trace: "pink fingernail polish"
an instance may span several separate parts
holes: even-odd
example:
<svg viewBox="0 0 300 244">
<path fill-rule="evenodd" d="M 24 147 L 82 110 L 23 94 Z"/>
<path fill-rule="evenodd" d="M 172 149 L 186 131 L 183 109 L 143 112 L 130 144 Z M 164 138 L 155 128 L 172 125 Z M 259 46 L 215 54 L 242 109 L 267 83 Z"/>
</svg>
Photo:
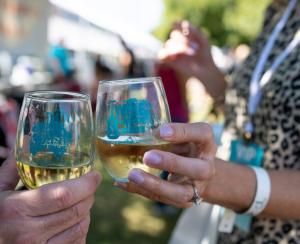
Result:
<svg viewBox="0 0 300 244">
<path fill-rule="evenodd" d="M 140 170 L 136 169 L 132 169 L 134 170 L 131 170 L 128 176 L 128 178 L 131 182 L 132 181 L 137 184 L 140 184 L 144 182 L 144 178 L 141 173 Z"/>
<path fill-rule="evenodd" d="M 160 164 L 162 160 L 161 156 L 159 154 L 152 152 L 146 152 L 144 155 L 144 160 L 145 164 L 152 166 L 151 165 L 155 166 Z"/>
<path fill-rule="evenodd" d="M 160 129 L 160 136 L 163 137 L 169 137 L 173 136 L 174 132 L 174 130 L 172 128 L 169 124 L 163 124 Z"/>
</svg>

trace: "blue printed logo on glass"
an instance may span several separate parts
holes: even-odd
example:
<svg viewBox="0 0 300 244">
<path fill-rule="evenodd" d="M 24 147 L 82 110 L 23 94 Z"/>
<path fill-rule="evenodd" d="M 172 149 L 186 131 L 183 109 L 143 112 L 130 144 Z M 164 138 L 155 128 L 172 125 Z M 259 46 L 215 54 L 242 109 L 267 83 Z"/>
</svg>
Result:
<svg viewBox="0 0 300 244">
<path fill-rule="evenodd" d="M 108 113 L 109 113 L 107 121 L 107 134 L 108 138 L 113 139 L 117 139 L 119 136 L 127 134 L 134 134 L 145 133 L 148 129 L 154 127 L 154 122 L 152 108 L 150 102 L 146 99 L 141 99 L 131 98 L 120 102 L 114 101 L 116 100 L 111 100 L 108 105 L 109 109 Z"/>
<path fill-rule="evenodd" d="M 55 112 L 55 113 L 48 112 L 46 115 L 46 119 L 38 122 L 33 126 L 31 131 L 32 135 L 30 141 L 30 151 L 33 156 L 40 152 L 51 152 L 54 156 L 56 160 L 60 160 L 65 153 L 68 147 L 72 141 L 72 135 L 71 131 L 67 130 L 65 127 L 64 122 L 61 122 L 60 117 L 60 113 Z"/>
</svg>

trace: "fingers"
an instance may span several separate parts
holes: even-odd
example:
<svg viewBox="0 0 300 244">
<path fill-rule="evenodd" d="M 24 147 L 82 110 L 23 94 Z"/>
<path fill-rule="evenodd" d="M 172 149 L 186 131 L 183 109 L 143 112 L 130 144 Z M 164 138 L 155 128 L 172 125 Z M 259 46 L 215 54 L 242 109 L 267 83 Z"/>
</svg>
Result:
<svg viewBox="0 0 300 244">
<path fill-rule="evenodd" d="M 179 31 L 187 38 L 192 42 L 195 42 L 200 44 L 200 45 L 207 41 L 207 39 L 205 35 L 204 35 L 202 31 L 196 28 L 187 21 L 185 20 L 181 21 L 179 21 L 174 24 L 174 29 Z"/>
<path fill-rule="evenodd" d="M 198 156 L 197 147 L 195 144 L 196 143 L 188 142 L 184 142 L 186 143 L 182 143 L 172 144 L 171 152 L 175 154 L 187 157 L 196 157 Z"/>
<path fill-rule="evenodd" d="M 48 239 L 53 236 L 69 228 L 80 221 L 82 219 L 89 214 L 89 213 L 94 201 L 94 198 L 95 197 L 91 196 L 76 204 L 69 208 L 59 212 L 52 214 L 44 216 L 38 217 L 33 217 L 35 222 L 36 222 L 39 227 L 40 231 L 41 229 L 45 235 L 46 239 Z"/>
<path fill-rule="evenodd" d="M 168 141 L 177 143 L 188 142 L 194 142 L 201 147 L 201 153 L 205 156 L 209 157 L 210 159 L 214 158 L 216 151 L 216 146 L 212 130 L 208 124 L 204 123 L 191 123 L 187 124 L 183 123 L 170 123 L 168 124 L 164 124 L 160 129 L 160 134 L 161 138 Z"/>
<path fill-rule="evenodd" d="M 159 51 L 158 55 L 158 59 L 165 62 L 171 61 L 175 62 L 179 57 L 184 57 L 187 55 L 192 56 L 190 55 L 194 55 L 194 50 L 181 43 L 177 42 L 173 40 L 168 40 L 165 44 L 164 48 Z"/>
<path fill-rule="evenodd" d="M 171 151 L 176 154 L 184 156 L 189 154 L 191 150 L 190 145 L 189 143 L 180 143 L 176 144 L 172 144 L 172 148 Z"/>
<path fill-rule="evenodd" d="M 176 46 L 179 51 L 181 49 L 178 47 L 182 47 L 182 52 L 187 54 L 190 55 L 195 55 L 197 50 L 198 50 L 199 46 L 196 42 L 192 41 L 188 36 L 186 36 L 184 32 L 177 30 L 175 30 L 170 33 L 170 38 L 165 44 L 166 49 L 171 43 L 175 46 L 173 49 L 176 50 Z"/>
<path fill-rule="evenodd" d="M 204 180 L 209 179 L 213 174 L 213 168 L 212 163 L 202 160 L 198 158 L 189 158 L 180 156 L 169 152 L 165 152 L 157 150 L 152 150 L 145 153 L 143 160 L 146 165 L 152 168 L 162 169 L 163 170 L 185 176 L 191 179 L 196 180 Z"/>
<path fill-rule="evenodd" d="M 129 190 L 134 191 L 147 197 L 151 196 L 159 196 L 158 201 L 166 202 L 170 203 L 174 203 L 178 206 L 186 205 L 186 203 L 189 203 L 193 196 L 193 188 L 189 185 L 180 185 L 169 182 L 161 179 L 157 177 L 138 169 L 133 169 L 129 174 L 128 178 L 133 184 L 129 184 Z M 135 187 L 134 185 L 135 184 L 139 187 Z M 139 188 L 142 190 L 138 191 L 138 189 Z"/>
<path fill-rule="evenodd" d="M 176 30 L 173 30 L 170 34 L 170 39 L 178 42 L 184 44 L 188 45 L 189 43 L 189 41 L 182 31 L 178 30 L 174 29 Z"/>
<path fill-rule="evenodd" d="M 100 184 L 101 178 L 100 174 L 94 171 L 93 171 L 79 178 L 51 184 L 45 185 L 38 189 L 22 192 L 17 195 L 20 201 L 24 203 L 27 215 L 31 216 L 35 216 L 44 215 L 61 211 L 61 210 L 66 209 L 83 200 L 94 194 L 97 187 Z"/>
<path fill-rule="evenodd" d="M 191 56 L 195 55 L 197 50 L 198 50 L 198 44 L 194 42 L 191 42 L 182 32 L 178 30 L 173 30 L 170 35 L 170 39 L 166 41 L 164 47 L 158 54 L 158 58 L 161 60 L 171 60 L 181 55 L 185 56 L 186 55 Z"/>
<path fill-rule="evenodd" d="M 86 217 L 78 223 L 66 230 L 58 234 L 49 240 L 48 241 L 47 243 L 50 244 L 61 244 L 76 243 L 80 244 L 85 242 L 82 241 L 84 241 L 88 232 L 88 230 L 90 222 L 90 217 L 89 215 Z"/>
<path fill-rule="evenodd" d="M 183 182 L 188 182 L 189 180 L 190 179 L 186 176 L 175 174 L 170 173 L 168 176 L 168 181 L 173 183 L 180 184 L 185 183 Z"/>
<path fill-rule="evenodd" d="M 19 178 L 16 167 L 16 162 L 14 158 L 12 157 L 10 157 L 4 162 L 0 169 L 0 191 L 10 190 L 14 190 L 19 180 Z"/>
<path fill-rule="evenodd" d="M 137 184 L 136 184 L 133 182 L 123 183 L 119 182 L 115 182 L 114 185 L 115 186 L 123 190 L 128 192 L 137 194 L 142 196 L 153 201 L 160 202 L 170 205 L 180 208 L 185 208 L 190 207 L 192 203 L 190 202 L 180 204 L 176 202 L 171 201 L 163 196 L 159 195 L 158 195 L 155 193 L 150 192 L 144 189 Z"/>
</svg>

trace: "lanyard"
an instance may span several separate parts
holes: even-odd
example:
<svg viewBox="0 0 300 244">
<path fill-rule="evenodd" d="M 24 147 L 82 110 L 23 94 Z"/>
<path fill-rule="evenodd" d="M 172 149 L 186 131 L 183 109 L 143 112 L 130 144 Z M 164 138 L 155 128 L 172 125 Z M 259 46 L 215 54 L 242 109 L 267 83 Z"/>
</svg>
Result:
<svg viewBox="0 0 300 244">
<path fill-rule="evenodd" d="M 276 40 L 279 34 L 285 25 L 293 10 L 298 0 L 291 0 L 288 5 L 280 20 L 276 25 L 263 49 L 253 73 L 251 79 L 250 85 L 248 106 L 247 108 L 250 119 L 245 126 L 245 131 L 251 133 L 253 132 L 254 128 L 251 119 L 252 115 L 253 116 L 260 101 L 262 92 L 261 90 L 270 80 L 274 72 L 284 60 L 300 42 L 300 30 L 296 33 L 293 39 L 285 49 L 276 59 L 268 70 L 264 74 L 262 73 L 266 62 L 268 58 Z"/>
</svg>

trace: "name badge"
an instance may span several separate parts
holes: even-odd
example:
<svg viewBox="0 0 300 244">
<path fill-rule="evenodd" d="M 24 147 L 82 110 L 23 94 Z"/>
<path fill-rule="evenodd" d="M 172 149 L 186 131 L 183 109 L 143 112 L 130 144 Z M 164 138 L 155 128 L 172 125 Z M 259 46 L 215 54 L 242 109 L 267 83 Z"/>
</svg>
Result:
<svg viewBox="0 0 300 244">
<path fill-rule="evenodd" d="M 263 147 L 261 147 L 254 143 L 250 143 L 239 140 L 233 140 L 231 143 L 231 148 L 230 161 L 236 163 L 251 166 L 258 166 L 258 167 L 262 166 L 264 152 L 262 148 Z"/>
</svg>

